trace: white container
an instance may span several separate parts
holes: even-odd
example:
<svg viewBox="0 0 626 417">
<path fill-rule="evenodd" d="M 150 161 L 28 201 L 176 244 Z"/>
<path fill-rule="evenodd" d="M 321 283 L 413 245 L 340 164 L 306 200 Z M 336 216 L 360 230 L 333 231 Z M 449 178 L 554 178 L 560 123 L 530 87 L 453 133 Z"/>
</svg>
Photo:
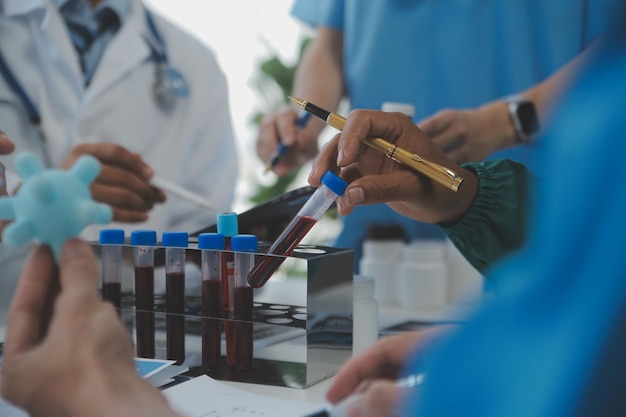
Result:
<svg viewBox="0 0 626 417">
<path fill-rule="evenodd" d="M 378 340 L 378 329 L 379 325 L 378 317 L 379 311 L 378 304 L 374 297 L 375 291 L 375 282 L 372 277 L 359 275 L 355 275 L 353 285 L 353 355 L 357 355 Z"/>
<path fill-rule="evenodd" d="M 363 255 L 359 262 L 359 275 L 364 275 L 374 278 L 376 289 L 376 300 L 382 305 L 393 306 L 398 304 L 397 291 L 399 266 L 401 261 L 404 247 L 404 242 L 400 240 L 366 240 L 363 244 Z"/>
<path fill-rule="evenodd" d="M 448 302 L 453 304 L 464 303 L 474 303 L 479 301 L 482 295 L 484 278 L 463 256 L 450 240 L 446 239 L 446 262 L 449 268 L 449 279 Z"/>
<path fill-rule="evenodd" d="M 444 309 L 447 303 L 448 287 L 448 273 L 445 261 L 445 242 L 441 240 L 420 240 L 413 242 L 405 247 L 403 259 L 399 268 L 398 277 L 397 295 L 399 304 L 402 308 L 412 311 L 430 311 Z"/>
</svg>

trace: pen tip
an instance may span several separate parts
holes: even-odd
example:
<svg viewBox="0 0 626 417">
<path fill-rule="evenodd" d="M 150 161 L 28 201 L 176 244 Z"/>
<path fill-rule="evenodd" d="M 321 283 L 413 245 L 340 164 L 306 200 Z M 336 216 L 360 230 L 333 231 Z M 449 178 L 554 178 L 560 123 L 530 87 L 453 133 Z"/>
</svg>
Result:
<svg viewBox="0 0 626 417">
<path fill-rule="evenodd" d="M 297 104 L 300 108 L 305 109 L 307 102 L 306 100 L 301 99 L 290 96 L 289 95 L 289 99 L 294 103 Z"/>
</svg>

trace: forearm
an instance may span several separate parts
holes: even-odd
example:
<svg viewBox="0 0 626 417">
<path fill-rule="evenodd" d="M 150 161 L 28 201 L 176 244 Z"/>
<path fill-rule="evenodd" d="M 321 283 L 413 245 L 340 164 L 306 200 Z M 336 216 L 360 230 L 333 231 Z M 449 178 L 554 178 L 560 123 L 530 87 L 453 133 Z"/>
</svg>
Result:
<svg viewBox="0 0 626 417">
<path fill-rule="evenodd" d="M 549 125 L 549 121 L 553 108 L 584 66 L 597 46 L 602 44 L 597 40 L 595 45 L 589 47 L 545 80 L 519 93 L 520 96 L 530 101 L 534 104 L 539 122 L 539 128 Z M 487 149 L 487 154 L 506 148 L 518 145 L 521 143 L 512 121 L 509 113 L 507 100 L 499 99 L 485 104 L 477 109 L 477 118 L 478 126 L 483 126 L 487 128 L 476 132 L 480 137 L 489 137 L 491 146 Z"/>
<path fill-rule="evenodd" d="M 521 95 L 535 104 L 541 126 L 546 126 L 556 103 L 561 99 L 563 93 L 567 91 L 569 86 L 573 83 L 596 52 L 604 46 L 608 38 L 605 36 L 599 36 L 594 41 L 575 57 L 568 62 L 544 81 L 522 92 Z"/>
<path fill-rule="evenodd" d="M 463 218 L 453 224 L 440 225 L 442 229 L 469 262 L 480 271 L 484 272 L 496 262 L 520 247 L 525 240 L 528 232 L 530 206 L 528 200 L 532 179 L 530 174 L 523 165 L 507 160 L 498 160 L 479 163 L 464 164 L 463 167 L 476 173 L 479 180 L 478 192 L 471 206 Z"/>
<path fill-rule="evenodd" d="M 308 46 L 297 69 L 292 90 L 292 95 L 312 102 L 324 108 L 331 110 L 336 110 L 342 98 L 344 89 L 343 66 L 343 37 L 342 32 L 328 28 L 320 28 Z M 323 122 L 315 120 L 320 131 L 324 126 Z"/>
</svg>

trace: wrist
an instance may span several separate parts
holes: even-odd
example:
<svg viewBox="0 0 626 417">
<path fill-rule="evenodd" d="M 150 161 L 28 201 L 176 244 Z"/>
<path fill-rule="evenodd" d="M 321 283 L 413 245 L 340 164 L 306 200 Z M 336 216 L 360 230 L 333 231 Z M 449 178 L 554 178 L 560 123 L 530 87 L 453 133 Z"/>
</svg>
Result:
<svg viewBox="0 0 626 417">
<path fill-rule="evenodd" d="M 497 100 L 483 105 L 480 109 L 484 114 L 483 123 L 490 129 L 482 133 L 490 138 L 491 145 L 490 153 L 503 149 L 514 146 L 518 144 L 518 139 L 516 131 L 509 114 L 509 106 L 507 101 L 503 100 Z"/>
<path fill-rule="evenodd" d="M 454 223 L 463 218 L 470 209 L 475 198 L 478 192 L 479 184 L 477 175 L 472 171 L 461 168 L 456 171 L 464 179 L 457 192 L 452 192 L 446 189 L 447 197 L 442 205 L 440 212 L 443 216 L 436 222 L 442 224 L 449 224 Z"/>
</svg>

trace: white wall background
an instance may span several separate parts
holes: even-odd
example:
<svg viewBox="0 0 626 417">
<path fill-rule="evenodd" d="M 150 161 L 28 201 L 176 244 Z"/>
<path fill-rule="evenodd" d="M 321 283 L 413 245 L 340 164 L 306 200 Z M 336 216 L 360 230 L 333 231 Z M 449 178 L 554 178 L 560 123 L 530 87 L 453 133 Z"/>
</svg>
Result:
<svg viewBox="0 0 626 417">
<path fill-rule="evenodd" d="M 256 130 L 249 122 L 254 110 L 260 109 L 262 103 L 252 85 L 253 77 L 257 77 L 257 69 L 260 61 L 274 53 L 278 54 L 285 63 L 293 64 L 297 58 L 300 43 L 308 30 L 289 15 L 293 0 L 237 0 L 219 1 L 179 0 L 147 0 L 147 5 L 175 22 L 200 39 L 213 50 L 228 80 L 230 95 L 230 105 L 241 158 L 241 172 L 234 211 L 243 212 L 251 206 L 247 198 L 254 193 L 253 185 L 255 181 L 270 183 L 276 179 L 272 173 L 263 176 L 263 165 L 256 155 L 255 144 Z M 306 185 L 306 179 L 298 180 L 299 185 Z"/>
</svg>

